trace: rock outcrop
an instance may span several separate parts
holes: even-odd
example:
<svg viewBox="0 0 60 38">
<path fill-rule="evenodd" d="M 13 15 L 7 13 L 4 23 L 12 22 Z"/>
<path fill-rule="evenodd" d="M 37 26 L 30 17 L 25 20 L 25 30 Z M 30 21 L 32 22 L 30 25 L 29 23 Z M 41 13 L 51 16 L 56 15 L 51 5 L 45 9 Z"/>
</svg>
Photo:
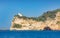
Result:
<svg viewBox="0 0 60 38">
<path fill-rule="evenodd" d="M 12 22 L 12 24 L 10 28 L 10 30 L 44 30 L 45 28 L 47 29 L 50 29 L 50 30 L 60 30 L 60 11 L 55 12 L 55 17 L 53 17 L 53 19 L 50 18 L 52 16 L 47 17 L 48 15 L 46 15 L 47 18 L 46 19 L 45 21 L 38 21 L 30 18 L 32 18 L 24 17 L 24 16 L 21 16 L 21 17 L 19 15 L 17 15 L 14 18 Z M 47 26 L 48 28 L 46 28 Z M 52 12 L 53 13 L 53 12 Z M 53 16 L 53 15 L 52 15 Z M 43 17 L 44 18 L 44 17 Z M 38 19 L 39 20 L 39 19 Z"/>
</svg>

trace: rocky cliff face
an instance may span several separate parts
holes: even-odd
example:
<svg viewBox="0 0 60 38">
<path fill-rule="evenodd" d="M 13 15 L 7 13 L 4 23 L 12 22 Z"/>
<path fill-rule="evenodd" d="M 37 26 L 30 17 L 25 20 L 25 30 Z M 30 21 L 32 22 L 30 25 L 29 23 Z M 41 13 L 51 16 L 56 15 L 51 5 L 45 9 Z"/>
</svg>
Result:
<svg viewBox="0 0 60 38">
<path fill-rule="evenodd" d="M 48 29 L 53 30 L 60 30 L 60 12 L 58 10 L 55 15 L 54 19 L 49 18 L 52 16 L 48 17 L 47 16 L 46 14 L 46 18 L 47 17 L 46 20 L 44 21 L 39 21 L 39 18 L 37 21 L 35 17 L 35 19 L 29 18 L 22 16 L 16 15 L 13 19 L 12 24 L 10 28 L 10 30 L 46 30 L 46 29 L 50 30 Z M 44 18 L 44 17 L 43 16 L 43 18 Z M 48 28 L 47 29 L 47 27 L 48 27 Z"/>
</svg>

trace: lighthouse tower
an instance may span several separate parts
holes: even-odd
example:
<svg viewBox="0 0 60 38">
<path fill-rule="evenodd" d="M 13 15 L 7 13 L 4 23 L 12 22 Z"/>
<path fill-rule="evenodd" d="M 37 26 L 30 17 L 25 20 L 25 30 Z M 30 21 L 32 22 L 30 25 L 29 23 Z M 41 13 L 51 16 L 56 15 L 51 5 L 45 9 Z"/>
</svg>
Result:
<svg viewBox="0 0 60 38">
<path fill-rule="evenodd" d="M 18 13 L 19 16 L 24 16 L 20 13 Z"/>
</svg>

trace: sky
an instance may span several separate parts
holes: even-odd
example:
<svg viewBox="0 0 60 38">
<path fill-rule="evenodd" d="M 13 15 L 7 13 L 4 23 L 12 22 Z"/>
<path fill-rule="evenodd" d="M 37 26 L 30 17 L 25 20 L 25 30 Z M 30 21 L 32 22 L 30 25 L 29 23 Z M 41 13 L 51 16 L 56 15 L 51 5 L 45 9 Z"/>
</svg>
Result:
<svg viewBox="0 0 60 38">
<path fill-rule="evenodd" d="M 44 12 L 52 10 L 59 9 L 60 7 L 60 1 L 58 0 L 0 0 L 0 29 L 9 29 L 11 25 L 12 20 L 14 16 L 15 15 L 19 13 L 24 14 L 22 15 L 30 17 L 31 16 L 36 17 L 42 15 Z"/>
</svg>

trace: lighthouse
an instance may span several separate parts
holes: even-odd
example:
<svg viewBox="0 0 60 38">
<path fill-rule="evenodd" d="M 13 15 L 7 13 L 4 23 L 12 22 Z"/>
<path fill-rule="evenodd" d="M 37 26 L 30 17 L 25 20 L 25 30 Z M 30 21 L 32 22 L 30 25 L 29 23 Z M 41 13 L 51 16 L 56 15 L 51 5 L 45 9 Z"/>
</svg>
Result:
<svg viewBox="0 0 60 38">
<path fill-rule="evenodd" d="M 18 13 L 19 16 L 24 16 L 20 13 Z"/>
</svg>

